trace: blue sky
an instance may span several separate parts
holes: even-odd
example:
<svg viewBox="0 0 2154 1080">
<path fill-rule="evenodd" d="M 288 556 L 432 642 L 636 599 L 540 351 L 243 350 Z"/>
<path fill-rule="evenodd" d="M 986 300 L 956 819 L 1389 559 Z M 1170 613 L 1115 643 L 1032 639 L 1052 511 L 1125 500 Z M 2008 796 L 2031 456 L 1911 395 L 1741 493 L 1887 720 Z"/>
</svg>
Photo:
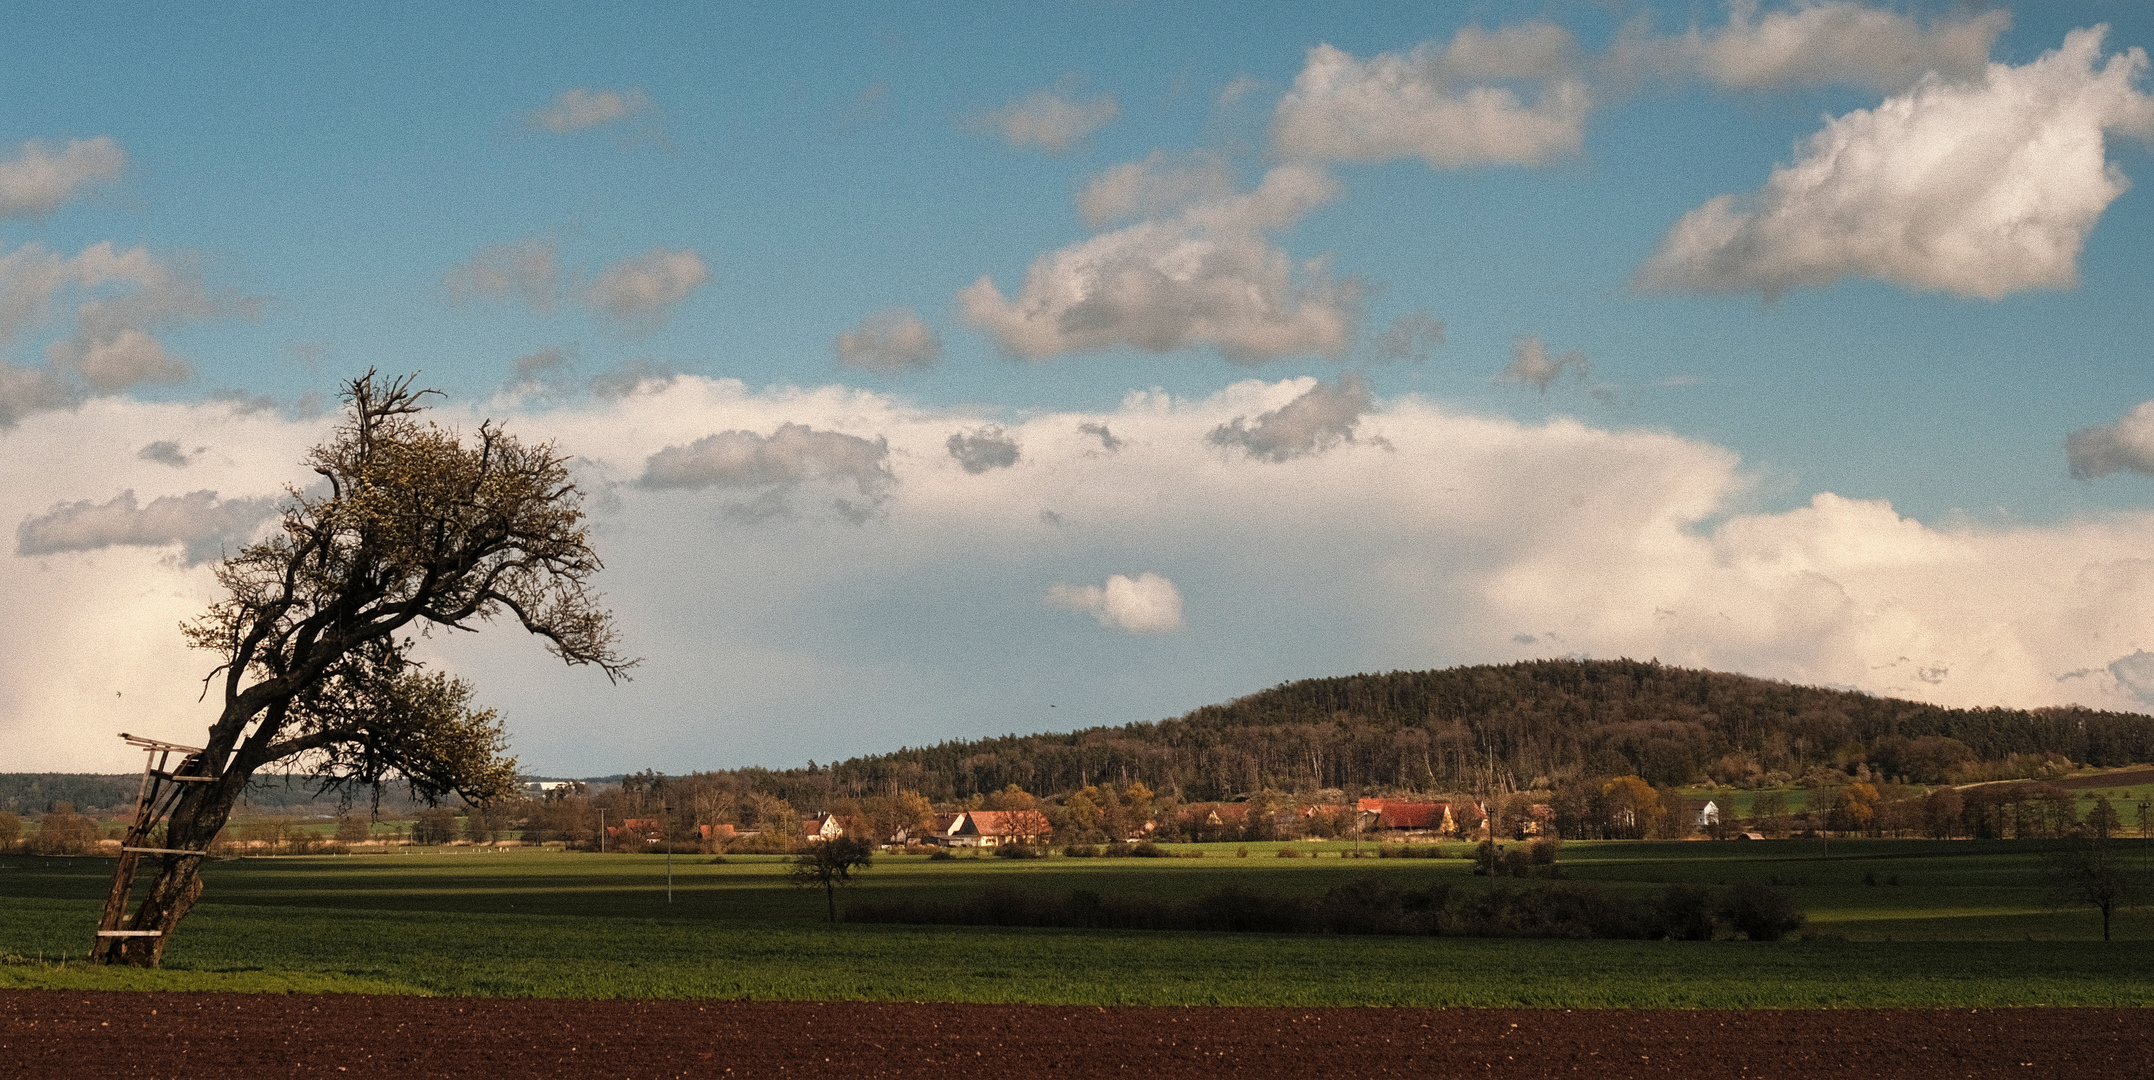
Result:
<svg viewBox="0 0 2154 1080">
<path fill-rule="evenodd" d="M 460 421 L 496 417 L 581 455 L 617 608 L 648 665 L 627 689 L 556 669 L 505 631 L 437 648 L 508 715 L 528 765 L 552 773 L 790 763 L 954 737 L 1156 718 L 1293 677 L 1555 655 L 1636 655 L 1961 703 L 2146 705 L 2154 680 L 2139 568 L 2154 556 L 2153 399 L 2147 71 L 2154 17 L 2133 4 L 1872 6 L 1837 2 L 1765 6 L 1120 4 L 739 6 L 225 6 L 210 14 L 141 4 L 22 14 L 0 52 L 0 316 L 0 511 L 19 527 L 0 563 L 0 768 L 105 767 L 118 697 L 181 734 L 204 719 L 171 623 L 208 600 L 206 554 L 244 539 L 329 420 L 339 382 L 370 366 L 422 371 Z M 731 431 L 795 472 L 777 487 L 714 472 L 693 447 Z M 1735 241 L 1681 240 L 1725 196 Z M 1152 433 L 1124 449 L 1082 428 Z M 789 423 L 833 438 L 780 441 Z"/>
</svg>

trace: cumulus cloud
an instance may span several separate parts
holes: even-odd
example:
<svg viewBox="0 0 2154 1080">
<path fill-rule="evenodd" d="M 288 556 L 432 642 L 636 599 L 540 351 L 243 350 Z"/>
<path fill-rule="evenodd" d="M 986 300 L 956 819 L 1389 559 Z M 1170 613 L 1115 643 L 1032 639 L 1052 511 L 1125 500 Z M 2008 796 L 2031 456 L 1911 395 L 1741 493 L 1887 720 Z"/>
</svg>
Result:
<svg viewBox="0 0 2154 1080">
<path fill-rule="evenodd" d="M 1569 32 L 1543 20 L 1492 30 L 1464 27 L 1446 44 L 1425 43 L 1406 53 L 1382 53 L 1363 61 L 1327 43 L 1311 48 L 1301 73 L 1277 105 L 1272 126 L 1273 143 L 1286 155 L 1310 160 L 1374 162 L 1417 156 L 1439 170 L 1482 165 L 1541 165 L 1578 152 L 1590 103 L 1577 46 Z"/>
<path fill-rule="evenodd" d="M 463 301 L 476 299 L 519 300 L 541 315 L 550 313 L 555 305 L 562 274 L 554 241 L 548 237 L 533 237 L 511 243 L 491 246 L 480 250 L 470 261 L 452 268 L 444 277 L 443 284 L 452 300 Z"/>
<path fill-rule="evenodd" d="M 56 505 L 46 514 L 24 520 L 17 529 L 17 554 L 31 556 L 95 550 L 117 545 L 160 546 L 181 545 L 187 566 L 218 558 L 223 551 L 243 543 L 259 524 L 276 514 L 277 498 L 219 500 L 215 491 L 201 490 L 184 495 L 159 497 L 145 506 L 139 505 L 131 489 L 102 504 L 86 501 Z"/>
<path fill-rule="evenodd" d="M 1422 311 L 1398 316 L 1388 328 L 1372 342 L 1373 350 L 1379 358 L 1386 360 L 1426 361 L 1435 348 L 1443 345 L 1446 329 L 1444 322 L 1436 319 L 1428 312 Z"/>
<path fill-rule="evenodd" d="M 126 153 L 113 138 L 102 136 L 85 140 L 72 140 L 57 148 L 39 139 L 26 142 L 15 157 L 0 161 L 0 219 L 42 216 L 89 190 L 118 181 L 126 162 Z"/>
<path fill-rule="evenodd" d="M 1118 115 L 1120 106 L 1111 94 L 1088 100 L 1078 100 L 1068 85 L 1034 90 L 1003 106 L 977 115 L 969 121 L 974 128 L 999 134 L 1011 147 L 1034 147 L 1056 154 L 1066 153 Z"/>
<path fill-rule="evenodd" d="M 953 433 L 945 443 L 949 454 L 960 463 L 966 473 L 979 474 L 995 469 L 1013 467 L 1021 457 L 1019 445 L 999 427 L 988 427 L 969 432 Z"/>
<path fill-rule="evenodd" d="M 259 312 L 260 300 L 212 291 L 187 258 L 161 258 L 142 248 L 120 250 L 105 241 L 67 257 L 33 242 L 0 255 L 0 341 L 14 339 L 71 308 L 72 330 L 45 344 L 46 371 L 8 366 L 0 368 L 0 427 L 41 409 L 63 407 L 80 399 L 66 376 L 78 377 L 92 393 L 111 394 L 143 383 L 180 381 L 191 372 L 155 335 L 181 322 L 231 316 L 252 317 Z"/>
<path fill-rule="evenodd" d="M 1337 194 L 1337 182 L 1321 169 L 1291 164 L 1270 170 L 1254 191 L 1195 201 L 1169 217 L 1145 220 L 1039 257 L 1029 269 L 1020 295 L 1009 299 L 985 276 L 957 295 L 967 321 L 989 332 L 1007 353 L 1033 360 L 1124 345 L 1156 353 L 1209 344 L 1234 363 L 1253 364 L 1293 355 L 1341 356 L 1354 337 L 1361 293 L 1358 282 L 1333 280 L 1321 260 L 1302 265 L 1298 274 L 1285 253 L 1272 246 L 1266 234 L 1286 228 Z M 1150 183 L 1139 180 L 1127 186 L 1140 190 Z"/>
<path fill-rule="evenodd" d="M 1536 335 L 1528 334 L 1515 339 L 1511 362 L 1496 377 L 1497 381 L 1531 385 L 1543 393 L 1568 369 L 1580 380 L 1587 378 L 1591 371 L 1590 361 L 1582 351 L 1574 350 L 1557 357 L 1551 357 L 1543 341 Z"/>
<path fill-rule="evenodd" d="M 151 461 L 175 467 L 184 467 L 189 463 L 190 457 L 175 440 L 158 440 L 143 446 L 135 455 L 142 460 Z"/>
<path fill-rule="evenodd" d="M 644 254 L 615 262 L 603 270 L 584 295 L 596 310 L 620 323 L 634 328 L 651 329 L 662 323 L 673 308 L 712 277 L 706 263 L 695 251 L 655 248 Z"/>
<path fill-rule="evenodd" d="M 1870 110 L 1859 110 L 1833 120 L 1801 147 L 1794 165 L 1775 168 L 1763 191 L 1750 197 L 1719 196 L 1685 215 L 1638 274 L 1647 289 L 1780 294 L 1791 288 L 1826 285 L 1850 275 L 1873 276 L 1905 287 L 1989 299 L 2032 288 L 2068 288 L 2077 282 L 2076 256 L 2099 215 L 2129 184 L 2105 155 L 2106 132 L 2154 138 L 2154 100 L 2137 88 L 2148 64 L 2142 49 L 2103 57 L 2101 28 L 2068 33 L 2063 46 L 2020 68 L 1991 63 L 1977 81 L 1956 83 L 1934 77 Z"/>
<path fill-rule="evenodd" d="M 1318 382 L 1279 409 L 1259 415 L 1253 423 L 1240 416 L 1213 429 L 1206 438 L 1214 446 L 1240 448 L 1256 459 L 1275 462 L 1316 454 L 1341 442 L 1352 443 L 1362 415 L 1370 410 L 1374 401 L 1361 375 L 1350 372 L 1342 375 L 1334 387 Z"/>
<path fill-rule="evenodd" d="M 529 119 L 533 127 L 555 134 L 568 134 L 618 122 L 651 113 L 653 106 L 645 90 L 631 88 L 627 90 L 572 88 L 561 93 L 546 107 L 532 113 Z"/>
<path fill-rule="evenodd" d="M 841 332 L 832 345 L 839 365 L 891 375 L 930 368 L 942 356 L 943 346 L 937 334 L 910 309 L 888 308 L 868 315 L 854 328 Z"/>
<path fill-rule="evenodd" d="M 1694 76 L 1726 89 L 1760 90 L 1833 85 L 1862 87 L 1884 93 L 1901 92 L 1932 72 L 1948 80 L 1970 80 L 1983 75 L 1993 46 L 2012 21 L 2009 12 L 2000 9 L 1983 12 L 1963 11 L 1922 19 L 1848 0 L 1804 3 L 1764 12 L 1754 0 L 1737 0 L 1723 26 L 1670 37 L 1623 36 L 1610 60 L 1618 68 L 1639 68 L 1670 76 Z"/>
<path fill-rule="evenodd" d="M 1172 581 L 1155 573 L 1145 572 L 1133 579 L 1121 574 L 1110 575 L 1104 586 L 1057 584 L 1051 587 L 1046 598 L 1050 605 L 1092 614 L 1102 626 L 1138 634 L 1168 633 L 1184 629 L 1183 598 Z"/>
<path fill-rule="evenodd" d="M 63 380 L 48 370 L 22 367 L 0 363 L 0 430 L 5 430 L 33 413 L 70 407 L 80 399 L 77 393 Z"/>
<path fill-rule="evenodd" d="M 2136 650 L 2130 654 L 2114 661 L 2106 667 L 2121 689 L 2127 692 L 2140 706 L 2154 706 L 2154 654 L 2143 650 Z"/>
<path fill-rule="evenodd" d="M 1156 149 L 1142 161 L 1121 163 L 1096 176 L 1076 198 L 1077 205 L 1088 225 L 1095 229 L 1138 219 L 1170 215 L 1192 205 L 1226 199 L 1234 193 L 1236 177 L 1233 167 L 1220 153 L 1205 151 L 1179 155 Z"/>
<path fill-rule="evenodd" d="M 1078 425 L 1078 432 L 1096 437 L 1105 451 L 1112 452 L 1118 451 L 1125 443 L 1113 434 L 1108 424 L 1104 423 L 1088 422 Z"/>
<path fill-rule="evenodd" d="M 1353 433 L 1392 450 L 1315 453 L 1283 467 L 1208 443 L 1208 433 L 1306 396 L 1309 380 L 1246 381 L 1201 398 L 1138 390 L 1112 409 L 1028 414 L 1005 424 L 1025 463 L 985 481 L 951 465 L 946 440 L 976 415 L 842 386 L 750 388 L 737 381 L 684 375 L 617 397 L 531 407 L 498 399 L 444 407 L 443 419 L 469 430 L 487 415 L 575 457 L 580 483 L 621 495 L 592 503 L 609 604 L 631 622 L 648 674 L 621 688 L 562 669 L 518 634 L 455 635 L 421 647 L 481 680 L 543 771 L 614 771 L 692 755 L 722 737 L 746 760 L 794 760 L 826 753 L 769 716 L 826 716 L 857 745 L 914 745 L 1008 730 L 1009 717 L 1078 711 L 1072 726 L 1159 718 L 1295 677 L 1581 654 L 1637 657 L 1961 706 L 2067 704 L 2139 710 L 2149 661 L 2111 666 L 2154 645 L 2154 511 L 2125 511 L 2040 524 L 1930 526 L 1881 503 L 1822 493 L 1789 509 L 1758 509 L 1758 480 L 1729 449 L 1664 431 L 1478 415 L 1408 394 L 1370 404 Z M 214 703 L 196 703 L 204 661 L 173 630 L 217 595 L 207 566 L 185 567 L 178 548 L 112 547 L 91 556 L 20 556 L 11 545 L 0 568 L 0 767 L 112 772 L 127 766 L 117 747 L 113 691 L 125 689 L 126 722 L 180 741 L 215 718 Z M 311 477 L 299 462 L 334 422 L 218 405 L 105 397 L 67 415 L 34 414 L 0 436 L 0 522 L 34 520 L 83 497 L 80 477 L 112 475 L 110 492 L 169 490 L 170 467 L 136 457 L 146 435 L 216 450 L 191 461 L 187 488 L 264 498 Z M 1129 653 L 1120 635 L 1052 632 L 1066 613 L 1040 601 L 1050 583 L 1087 581 L 1106 599 L 1108 570 L 1203 582 L 1202 612 L 1160 649 Z M 860 482 L 885 496 L 861 528 L 828 528 L 811 513 L 836 495 L 861 503 Z M 593 750 L 586 718 L 609 711 L 639 717 L 627 749 Z M 690 447 L 713 432 L 756 432 L 740 454 L 692 467 Z M 808 434 L 868 435 L 829 454 L 786 453 L 788 423 Z M 650 491 L 634 485 L 666 449 L 677 480 L 703 488 Z M 753 522 L 761 499 L 782 488 L 800 514 Z M 1110 454 L 1087 426 L 1110 429 L 1122 447 Z"/>
<path fill-rule="evenodd" d="M 2069 471 L 2076 479 L 2091 480 L 2119 471 L 2128 470 L 2154 476 L 2154 400 L 2139 404 L 2115 423 L 2077 430 L 2068 436 L 2066 444 Z"/>
<path fill-rule="evenodd" d="M 889 453 L 887 440 L 871 440 L 834 431 L 817 431 L 803 424 L 785 423 L 768 437 L 747 430 L 732 430 L 706 436 L 686 445 L 669 446 L 649 457 L 639 485 L 652 489 L 692 489 L 712 487 L 759 492 L 755 500 L 729 507 L 736 516 L 758 519 L 792 514 L 792 493 L 807 484 L 850 482 L 863 502 L 838 497 L 833 504 L 841 515 L 858 523 L 885 497 L 893 478 L 887 464 Z"/>
</svg>

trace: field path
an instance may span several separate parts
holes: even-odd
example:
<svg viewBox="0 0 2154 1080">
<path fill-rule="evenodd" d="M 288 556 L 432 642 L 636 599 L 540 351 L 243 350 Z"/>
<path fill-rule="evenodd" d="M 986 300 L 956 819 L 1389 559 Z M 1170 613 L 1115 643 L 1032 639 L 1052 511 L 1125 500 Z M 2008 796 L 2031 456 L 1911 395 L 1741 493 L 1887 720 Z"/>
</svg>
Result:
<svg viewBox="0 0 2154 1080">
<path fill-rule="evenodd" d="M 725 1077 L 810 1076 L 827 1078 L 1181 1077 L 1590 1077 L 1600 1080 L 1633 1077 L 2000 1077 L 2140 1075 L 2154 1055 L 2154 1010 L 2040 1009 L 1980 1010 L 1696 1011 L 991 1006 L 950 1004 L 627 1001 L 33 991 L 0 991 L 0 1078 L 275 1076 L 280 1077 Z"/>
</svg>

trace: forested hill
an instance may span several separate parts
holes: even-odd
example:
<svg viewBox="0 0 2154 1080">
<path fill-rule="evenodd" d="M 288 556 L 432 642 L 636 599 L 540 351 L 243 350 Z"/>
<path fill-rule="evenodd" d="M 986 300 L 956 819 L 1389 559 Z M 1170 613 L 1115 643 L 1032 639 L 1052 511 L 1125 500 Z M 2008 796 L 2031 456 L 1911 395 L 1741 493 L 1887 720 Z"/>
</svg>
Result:
<svg viewBox="0 0 2154 1080">
<path fill-rule="evenodd" d="M 765 785 L 822 787 L 834 794 L 871 792 L 899 785 L 942 799 L 1018 784 L 1035 793 L 1057 793 L 1097 782 L 1141 779 L 1154 788 L 1175 787 L 1188 799 L 1224 798 L 1259 788 L 1470 790 L 1501 784 L 1525 788 L 1568 776 L 1638 774 L 1659 783 L 1802 778 L 1823 768 L 1921 780 L 2021 769 L 2045 754 L 2103 766 L 2154 760 L 2154 716 L 2071 708 L 1966 710 L 1649 662 L 1547 660 L 1431 671 L 1355 675 L 1290 683 L 1169 720 L 1074 732 L 958 742 L 849 760 L 804 776 L 751 770 Z"/>
</svg>

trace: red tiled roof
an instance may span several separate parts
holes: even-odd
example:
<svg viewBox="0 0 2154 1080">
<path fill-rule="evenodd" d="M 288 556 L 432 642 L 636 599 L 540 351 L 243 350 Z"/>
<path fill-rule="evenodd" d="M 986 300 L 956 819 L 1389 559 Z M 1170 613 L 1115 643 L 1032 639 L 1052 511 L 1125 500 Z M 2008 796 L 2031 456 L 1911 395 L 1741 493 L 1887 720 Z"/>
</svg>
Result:
<svg viewBox="0 0 2154 1080">
<path fill-rule="evenodd" d="M 1447 802 L 1376 798 L 1362 798 L 1357 805 L 1361 812 L 1373 812 L 1379 815 L 1379 827 L 1417 829 L 1440 827 L 1451 804 Z"/>
<path fill-rule="evenodd" d="M 1053 830 L 1045 815 L 1035 810 L 997 811 L 970 811 L 968 817 L 972 830 L 984 836 L 1038 836 L 1050 834 Z"/>
</svg>

